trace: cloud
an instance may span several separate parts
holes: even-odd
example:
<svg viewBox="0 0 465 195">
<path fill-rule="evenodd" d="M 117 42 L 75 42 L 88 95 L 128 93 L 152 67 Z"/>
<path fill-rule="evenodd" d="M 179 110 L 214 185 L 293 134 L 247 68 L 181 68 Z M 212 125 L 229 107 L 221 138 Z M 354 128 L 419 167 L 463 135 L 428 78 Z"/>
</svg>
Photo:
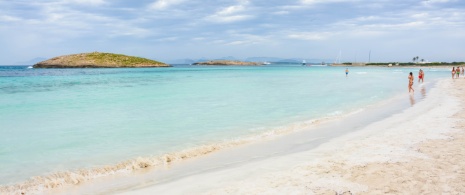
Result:
<svg viewBox="0 0 465 195">
<path fill-rule="evenodd" d="M 248 43 L 250 42 L 244 41 L 234 41 L 232 42 L 227 43 L 224 45 L 243 45 Z"/>
<path fill-rule="evenodd" d="M 317 41 L 329 39 L 334 33 L 326 32 L 291 32 L 289 35 L 288 33 L 288 37 L 292 39 L 306 40 L 310 40 Z"/>
<path fill-rule="evenodd" d="M 327 3 L 339 3 L 352 2 L 361 1 L 359 0 L 300 0 L 300 3 L 304 5 L 313 5 Z"/>
<path fill-rule="evenodd" d="M 288 11 L 275 11 L 277 12 L 272 12 L 272 14 L 277 15 L 287 15 L 291 13 Z"/>
<path fill-rule="evenodd" d="M 225 43 L 225 45 L 246 45 L 265 44 L 269 44 L 275 42 L 270 38 L 271 36 L 263 34 L 259 35 L 252 34 L 248 33 L 244 33 L 233 30 L 234 31 L 229 31 L 225 33 L 230 37 L 230 38 L 229 42 Z"/>
<path fill-rule="evenodd" d="M 203 41 L 207 39 L 204 37 L 195 37 L 191 39 L 194 41 Z"/>
<path fill-rule="evenodd" d="M 156 39 L 156 41 L 161 42 L 170 42 L 175 41 L 179 39 L 179 37 L 166 37 L 162 38 Z"/>
<path fill-rule="evenodd" d="M 0 42 L 9 44 L 7 48 L 16 47 L 16 51 L 23 51 L 28 48 L 33 58 L 36 51 L 47 51 L 39 46 L 46 46 L 49 52 L 61 53 L 63 45 L 72 46 L 67 48 L 90 47 L 97 45 L 103 48 L 114 49 L 114 45 L 124 45 L 131 44 L 135 47 L 152 48 L 154 42 L 164 46 L 156 46 L 162 49 L 169 46 L 186 48 L 194 45 L 203 47 L 210 52 L 221 52 L 219 48 L 235 48 L 227 51 L 233 53 L 276 52 L 270 49 L 248 50 L 254 48 L 284 48 L 275 55 L 296 55 L 295 50 L 285 47 L 292 44 L 294 48 L 307 47 L 310 40 L 314 44 L 328 47 L 360 46 L 373 43 L 387 47 L 395 44 L 399 47 L 410 47 L 414 49 L 421 43 L 429 42 L 444 45 L 449 44 L 459 51 L 463 50 L 463 40 L 465 28 L 465 12 L 460 0 L 399 1 L 381 0 L 374 1 L 364 0 L 305 0 L 287 1 L 271 0 L 267 1 L 237 0 L 208 1 L 209 3 L 198 1 L 176 0 L 120 1 L 98 0 L 54 0 L 26 1 L 0 0 Z M 177 44 L 162 44 L 176 40 Z M 175 52 L 166 56 L 182 55 Z M 140 49 L 132 52 L 147 52 Z M 52 56 L 56 54 L 46 54 Z"/>
<path fill-rule="evenodd" d="M 242 21 L 247 20 L 251 18 L 253 18 L 253 16 L 249 15 L 233 15 L 229 16 L 213 15 L 214 16 L 209 16 L 207 19 L 210 21 L 220 23 L 228 23 Z"/>
<path fill-rule="evenodd" d="M 0 15 L 0 22 L 16 22 L 21 21 L 21 18 L 16 17 L 7 15 Z"/>
<path fill-rule="evenodd" d="M 149 8 L 155 10 L 164 10 L 170 8 L 172 6 L 180 4 L 184 2 L 184 0 L 157 0 L 149 5 Z"/>
<path fill-rule="evenodd" d="M 108 3 L 104 0 L 64 0 L 66 1 L 61 1 L 66 4 L 67 3 L 71 3 L 85 5 L 97 6 L 100 5 L 106 4 Z"/>
<path fill-rule="evenodd" d="M 307 5 L 311 5 L 316 4 L 328 2 L 332 2 L 335 0 L 326 0 L 328 1 L 322 0 L 300 0 L 300 3 Z"/>
<path fill-rule="evenodd" d="M 230 6 L 223 8 L 211 15 L 204 18 L 208 21 L 220 23 L 228 23 L 242 21 L 254 18 L 254 16 L 247 13 L 249 2 L 250 1 L 239 1 L 239 4 Z"/>
<path fill-rule="evenodd" d="M 458 0 L 423 0 L 421 3 L 422 5 L 427 6 L 433 6 L 435 4 L 447 3 L 451 2 L 455 2 Z"/>
</svg>

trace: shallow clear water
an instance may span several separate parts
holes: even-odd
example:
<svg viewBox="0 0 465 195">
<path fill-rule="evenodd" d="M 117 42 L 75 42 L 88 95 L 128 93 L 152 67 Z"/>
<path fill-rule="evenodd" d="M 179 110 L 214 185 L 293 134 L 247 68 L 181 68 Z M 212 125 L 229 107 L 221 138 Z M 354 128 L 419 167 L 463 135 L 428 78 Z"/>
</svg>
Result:
<svg viewBox="0 0 465 195">
<path fill-rule="evenodd" d="M 0 67 L 0 168 L 0 185 L 22 181 L 32 176 L 46 175 L 54 172 L 102 166 L 141 156 L 152 156 L 194 147 L 204 144 L 214 143 L 286 127 L 291 124 L 336 115 L 342 115 L 389 98 L 402 93 L 407 94 L 407 74 L 411 71 L 417 74 L 419 69 L 393 68 L 351 67 L 349 77 L 344 76 L 345 67 L 305 67 L 297 66 L 234 67 L 179 66 L 168 68 L 108 69 L 29 69 L 25 67 Z M 425 69 L 426 81 L 431 82 L 438 78 L 449 77 L 449 70 Z"/>
</svg>

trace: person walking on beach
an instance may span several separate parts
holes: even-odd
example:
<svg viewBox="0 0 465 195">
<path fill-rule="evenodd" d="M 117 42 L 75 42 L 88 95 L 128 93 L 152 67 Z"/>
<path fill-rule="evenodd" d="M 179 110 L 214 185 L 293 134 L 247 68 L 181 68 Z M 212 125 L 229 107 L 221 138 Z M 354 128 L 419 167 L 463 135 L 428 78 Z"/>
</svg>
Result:
<svg viewBox="0 0 465 195">
<path fill-rule="evenodd" d="M 414 89 L 412 88 L 414 80 L 414 77 L 412 72 L 410 72 L 408 77 L 409 81 L 408 90 L 409 88 L 409 94 L 411 91 L 414 92 Z"/>
<path fill-rule="evenodd" d="M 464 74 L 465 70 L 463 66 L 462 69 L 461 73 L 463 77 L 465 73 Z"/>
<path fill-rule="evenodd" d="M 418 79 L 419 77 L 418 81 L 420 84 L 420 80 L 423 84 L 424 78 L 424 73 L 422 69 L 420 69 L 419 72 Z"/>
<path fill-rule="evenodd" d="M 454 79 L 456 73 L 455 68 L 456 67 L 453 67 L 452 72 L 452 79 Z"/>
<path fill-rule="evenodd" d="M 349 71 L 347 67 L 345 71 L 346 76 L 347 78 Z"/>
<path fill-rule="evenodd" d="M 421 81 L 422 79 L 422 84 L 424 82 L 425 74 L 424 75 L 424 70 L 421 70 L 422 77 Z"/>
<path fill-rule="evenodd" d="M 455 74 L 457 74 L 457 78 L 459 78 L 460 74 L 460 67 L 457 66 L 457 69 L 455 69 Z"/>
</svg>

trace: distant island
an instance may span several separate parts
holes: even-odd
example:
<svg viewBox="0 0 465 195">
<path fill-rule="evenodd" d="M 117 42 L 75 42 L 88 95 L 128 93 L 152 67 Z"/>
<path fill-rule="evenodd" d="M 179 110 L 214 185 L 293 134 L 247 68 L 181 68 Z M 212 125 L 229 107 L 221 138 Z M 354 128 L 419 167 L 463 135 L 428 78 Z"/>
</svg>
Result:
<svg viewBox="0 0 465 195">
<path fill-rule="evenodd" d="M 34 68 L 116 68 L 157 67 L 170 67 L 170 65 L 160 62 L 144 58 L 110 53 L 93 52 L 91 53 L 84 53 L 67 55 L 55 57 L 38 63 L 32 66 Z"/>
<path fill-rule="evenodd" d="M 193 63 L 193 65 L 228 65 L 245 66 L 256 66 L 263 65 L 263 63 L 255 62 L 249 62 L 233 60 L 211 60 L 213 61 L 209 61 Z"/>
</svg>

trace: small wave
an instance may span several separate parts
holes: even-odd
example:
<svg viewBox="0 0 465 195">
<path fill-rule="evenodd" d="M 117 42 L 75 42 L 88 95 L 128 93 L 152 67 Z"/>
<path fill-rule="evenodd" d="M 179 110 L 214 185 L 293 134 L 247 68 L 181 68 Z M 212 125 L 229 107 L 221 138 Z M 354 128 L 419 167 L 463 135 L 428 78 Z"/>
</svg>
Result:
<svg viewBox="0 0 465 195">
<path fill-rule="evenodd" d="M 122 174 L 128 174 L 134 171 L 147 168 L 156 167 L 163 167 L 184 160 L 198 157 L 228 148 L 258 141 L 269 140 L 279 136 L 303 130 L 315 125 L 342 117 L 343 113 L 341 111 L 337 111 L 329 115 L 331 116 L 291 124 L 286 126 L 278 127 L 268 131 L 258 133 L 254 135 L 228 140 L 218 143 L 199 146 L 177 152 L 169 153 L 158 156 L 140 157 L 121 162 L 117 164 L 94 168 L 84 169 L 73 171 L 56 172 L 45 176 L 39 176 L 33 177 L 24 182 L 7 186 L 0 186 L 0 194 L 8 194 L 43 193 L 49 190 L 60 188 L 67 186 L 77 185 L 86 181 L 107 176 Z M 359 112 L 362 110 L 358 110 L 345 114 L 348 115 Z M 261 128 L 255 129 L 260 130 Z"/>
<path fill-rule="evenodd" d="M 367 72 L 356 72 L 356 74 L 367 74 Z"/>
<path fill-rule="evenodd" d="M 333 112 L 328 114 L 328 116 L 337 116 L 342 115 L 343 112 L 341 111 L 335 111 Z"/>
</svg>

